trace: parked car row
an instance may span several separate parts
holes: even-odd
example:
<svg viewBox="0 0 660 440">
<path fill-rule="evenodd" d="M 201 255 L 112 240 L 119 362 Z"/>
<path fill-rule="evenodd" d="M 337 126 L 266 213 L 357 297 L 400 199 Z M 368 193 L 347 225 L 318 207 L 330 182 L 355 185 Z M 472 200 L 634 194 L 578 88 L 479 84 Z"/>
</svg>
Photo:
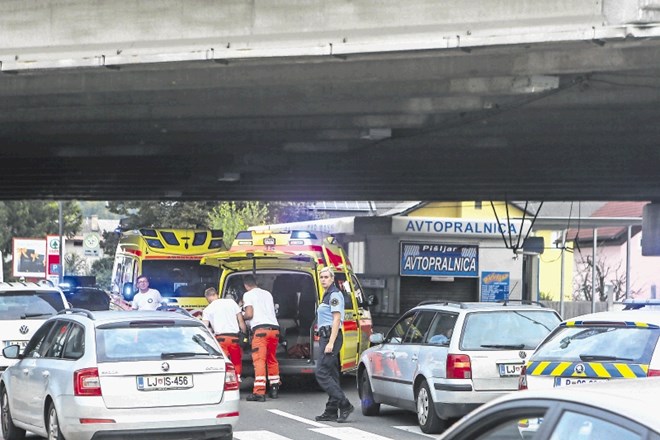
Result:
<svg viewBox="0 0 660 440">
<path fill-rule="evenodd" d="M 386 334 L 374 334 L 371 338 L 372 346 L 361 355 L 358 371 L 358 385 L 363 415 L 376 416 L 382 403 L 416 412 L 420 427 L 424 433 L 442 432 L 452 422 L 495 398 L 504 399 L 498 408 L 489 406 L 477 411 L 496 412 L 503 408 L 528 405 L 521 399 L 547 399 L 543 394 L 511 393 L 518 390 L 535 390 L 552 389 L 587 383 L 660 376 L 660 314 L 657 308 L 660 301 L 630 302 L 624 311 L 589 314 L 562 322 L 556 312 L 538 305 L 509 302 L 497 303 L 462 303 L 444 302 L 421 304 L 404 314 Z M 537 432 L 551 433 L 560 419 L 548 419 L 556 408 L 573 405 L 570 395 L 554 397 L 551 393 L 548 404 L 534 413 L 511 411 L 511 432 L 516 432 L 514 437 L 501 436 L 455 435 L 446 438 L 550 438 L 554 439 L 647 438 L 620 436 L 600 437 L 592 433 L 600 430 L 586 428 L 582 434 L 553 435 L 537 437 Z M 657 423 L 646 428 L 658 430 Z"/>
</svg>

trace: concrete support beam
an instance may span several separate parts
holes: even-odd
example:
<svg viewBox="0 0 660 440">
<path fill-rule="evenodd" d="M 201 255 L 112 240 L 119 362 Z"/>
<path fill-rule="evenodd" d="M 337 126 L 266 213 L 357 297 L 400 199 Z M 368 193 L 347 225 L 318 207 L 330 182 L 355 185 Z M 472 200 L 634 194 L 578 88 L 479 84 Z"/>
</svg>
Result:
<svg viewBox="0 0 660 440">
<path fill-rule="evenodd" d="M 408 0 L 403 4 L 398 0 L 373 1 L 367 0 L 283 0 L 278 2 L 237 0 L 194 0 L 182 2 L 171 0 L 125 0 L 121 5 L 85 0 L 26 0 L 0 3 L 0 59 L 3 71 L 31 69 L 107 66 L 197 60 L 218 60 L 271 57 L 336 55 L 430 49 L 458 48 L 553 41 L 617 39 L 637 35 L 646 37 L 660 34 L 655 26 L 639 26 L 640 21 L 646 24 L 655 16 L 657 0 L 556 0 L 443 0 Z"/>
</svg>

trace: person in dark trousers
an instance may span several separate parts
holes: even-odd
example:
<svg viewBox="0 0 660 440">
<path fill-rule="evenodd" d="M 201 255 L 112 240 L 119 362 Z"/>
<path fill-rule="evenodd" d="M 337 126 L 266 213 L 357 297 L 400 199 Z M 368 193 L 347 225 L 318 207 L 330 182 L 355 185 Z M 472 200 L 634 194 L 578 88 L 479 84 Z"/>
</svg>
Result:
<svg viewBox="0 0 660 440">
<path fill-rule="evenodd" d="M 320 283 L 324 290 L 323 298 L 317 310 L 317 320 L 321 358 L 317 361 L 316 372 L 316 378 L 318 383 L 329 396 L 324 412 L 314 418 L 318 421 L 336 421 L 340 423 L 346 422 L 350 414 L 354 411 L 354 407 L 346 397 L 340 385 L 339 356 L 343 341 L 342 327 L 344 311 L 344 296 L 334 284 L 334 272 L 328 267 L 324 267 L 319 273 Z"/>
</svg>

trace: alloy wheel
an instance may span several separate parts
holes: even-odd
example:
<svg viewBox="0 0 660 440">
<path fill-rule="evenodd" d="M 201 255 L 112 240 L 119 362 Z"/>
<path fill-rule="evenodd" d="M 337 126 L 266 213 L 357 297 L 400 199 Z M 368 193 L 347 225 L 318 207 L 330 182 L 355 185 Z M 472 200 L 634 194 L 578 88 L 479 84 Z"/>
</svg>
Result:
<svg viewBox="0 0 660 440">
<path fill-rule="evenodd" d="M 59 426 L 56 409 L 52 405 L 49 413 L 48 424 L 48 440 L 60 440 L 59 435 Z"/>
<path fill-rule="evenodd" d="M 9 421 L 8 419 L 9 415 L 9 411 L 8 396 L 6 392 L 3 392 L 2 397 L 1 421 L 2 425 L 2 432 L 7 433 L 9 429 Z"/>
<path fill-rule="evenodd" d="M 422 425 L 426 424 L 427 420 L 429 416 L 429 397 L 426 388 L 422 387 L 419 390 L 417 400 L 417 413 L 419 424 Z"/>
</svg>

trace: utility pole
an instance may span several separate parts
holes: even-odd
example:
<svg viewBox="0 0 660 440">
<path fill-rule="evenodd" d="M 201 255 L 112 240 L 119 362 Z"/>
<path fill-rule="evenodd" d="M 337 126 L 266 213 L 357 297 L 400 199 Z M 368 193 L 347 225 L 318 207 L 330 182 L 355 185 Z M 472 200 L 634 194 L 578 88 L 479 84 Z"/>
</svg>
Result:
<svg viewBox="0 0 660 440">
<path fill-rule="evenodd" d="M 62 201 L 58 201 L 59 215 L 59 222 L 58 220 L 59 228 L 59 261 L 60 265 L 59 276 L 59 280 L 58 284 L 61 284 L 63 281 L 64 270 L 63 247 L 63 208 Z"/>
</svg>

